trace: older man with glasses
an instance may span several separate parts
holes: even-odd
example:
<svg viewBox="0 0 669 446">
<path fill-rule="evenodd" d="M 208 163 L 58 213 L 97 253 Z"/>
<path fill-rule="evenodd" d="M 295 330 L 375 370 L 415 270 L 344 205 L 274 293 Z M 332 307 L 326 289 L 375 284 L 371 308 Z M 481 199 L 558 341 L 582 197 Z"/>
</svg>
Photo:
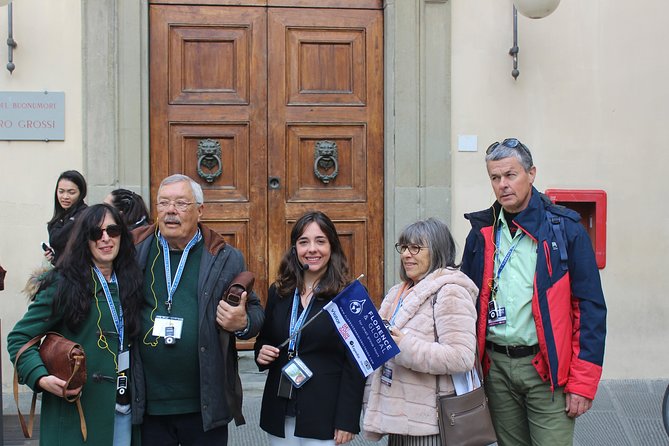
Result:
<svg viewBox="0 0 669 446">
<path fill-rule="evenodd" d="M 464 250 L 462 269 L 479 287 L 477 336 L 484 369 L 488 373 L 487 388 L 491 412 L 500 445 L 569 445 L 573 443 L 574 420 L 591 408 L 601 375 L 606 331 L 606 307 L 591 241 L 576 212 L 555 204 L 533 187 L 536 171 L 530 150 L 516 138 L 490 144 L 485 157 L 487 171 L 497 200 L 489 209 L 464 215 L 472 225 Z"/>
<path fill-rule="evenodd" d="M 141 334 L 135 343 L 132 367 L 133 403 L 132 411 L 134 424 L 142 423 L 142 445 L 227 445 L 227 425 L 233 418 L 238 425 L 244 423 L 241 411 L 241 383 L 239 379 L 235 338 L 250 339 L 258 333 L 265 315 L 255 293 L 242 293 L 240 302 L 236 307 L 220 299 L 234 277 L 245 269 L 243 256 L 238 250 L 226 243 L 222 236 L 199 222 L 203 209 L 203 193 L 200 185 L 187 176 L 177 174 L 164 179 L 158 189 L 156 204 L 158 216 L 156 225 L 141 227 L 133 232 L 140 266 L 144 269 L 145 284 Z"/>
</svg>

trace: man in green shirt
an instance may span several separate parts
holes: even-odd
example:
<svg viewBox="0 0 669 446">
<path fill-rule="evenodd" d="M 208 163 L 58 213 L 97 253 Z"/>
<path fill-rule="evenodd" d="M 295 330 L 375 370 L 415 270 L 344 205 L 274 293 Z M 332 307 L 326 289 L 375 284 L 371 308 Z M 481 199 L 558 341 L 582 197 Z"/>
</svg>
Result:
<svg viewBox="0 0 669 446">
<path fill-rule="evenodd" d="M 227 425 L 233 418 L 238 425 L 244 423 L 241 411 L 241 384 L 238 372 L 235 339 L 250 339 L 258 333 L 264 319 L 264 313 L 256 294 L 243 292 L 239 306 L 233 306 L 220 299 L 234 277 L 245 269 L 243 256 L 239 251 L 226 243 L 222 236 L 198 221 L 202 215 L 204 198 L 200 185 L 187 176 L 176 174 L 164 179 L 158 190 L 156 204 L 158 215 L 157 224 L 140 228 L 134 231 L 138 260 L 145 273 L 145 306 L 142 315 L 142 331 L 133 351 L 133 423 L 142 423 L 142 445 L 146 446 L 227 444 Z"/>
<path fill-rule="evenodd" d="M 606 330 L 606 307 L 591 242 L 576 212 L 553 204 L 533 187 L 536 171 L 529 149 L 514 137 L 490 146 L 486 153 L 486 168 L 497 200 L 489 209 L 464 215 L 473 224 L 464 249 L 462 269 L 479 287 L 477 336 L 484 369 L 489 374 L 486 384 L 492 418 L 500 445 L 572 445 L 575 419 L 590 409 L 601 376 Z"/>
</svg>

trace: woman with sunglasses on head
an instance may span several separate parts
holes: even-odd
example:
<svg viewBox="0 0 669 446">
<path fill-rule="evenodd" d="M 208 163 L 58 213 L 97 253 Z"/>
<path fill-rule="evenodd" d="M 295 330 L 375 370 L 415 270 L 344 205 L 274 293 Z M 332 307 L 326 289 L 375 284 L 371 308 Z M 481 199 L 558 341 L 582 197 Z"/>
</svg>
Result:
<svg viewBox="0 0 669 446">
<path fill-rule="evenodd" d="M 82 174 L 75 170 L 69 170 L 60 174 L 57 181 L 54 196 L 54 212 L 52 218 L 47 224 L 47 228 L 49 236 L 49 246 L 43 246 L 44 252 L 44 256 L 54 265 L 64 250 L 76 218 L 87 206 L 83 200 L 86 196 L 87 190 L 86 182 Z"/>
<path fill-rule="evenodd" d="M 284 255 L 280 263 L 277 280 L 270 286 L 265 312 L 265 322 L 255 344 L 256 362 L 261 370 L 269 370 L 262 401 L 260 425 L 269 435 L 271 446 L 339 445 L 351 441 L 358 432 L 364 382 L 364 377 L 348 356 L 346 349 L 329 317 L 323 314 L 306 324 L 313 317 L 350 282 L 348 265 L 333 223 L 323 212 L 308 212 L 296 221 L 291 232 L 291 246 Z M 296 336 L 285 346 L 279 347 L 292 334 Z"/>
<path fill-rule="evenodd" d="M 388 433 L 388 446 L 424 446 L 441 445 L 437 420 L 436 395 L 438 378 L 440 394 L 454 394 L 452 374 L 470 371 L 474 366 L 476 343 L 475 334 L 476 310 L 474 305 L 479 291 L 468 277 L 460 272 L 455 261 L 455 243 L 446 224 L 434 218 L 414 222 L 403 230 L 395 247 L 400 255 L 400 275 L 402 282 L 391 288 L 381 304 L 379 313 L 389 326 L 391 335 L 400 348 L 400 353 L 374 372 L 368 379 L 365 391 L 365 409 L 363 429 L 366 438 L 377 440 Z"/>
<path fill-rule="evenodd" d="M 40 427 L 40 445 L 130 445 L 131 435 L 128 376 L 130 341 L 137 335 L 139 324 L 138 318 L 142 299 L 142 274 L 135 260 L 135 248 L 126 226 L 117 210 L 106 204 L 98 204 L 88 208 L 78 216 L 69 241 L 56 267 L 46 276 L 23 317 L 8 335 L 7 345 L 13 363 L 20 348 L 33 338 L 49 332 L 56 332 L 81 345 L 86 355 L 87 379 L 80 399 L 87 428 L 87 441 L 83 438 L 77 406 L 63 399 L 63 388 L 66 382 L 50 374 L 45 367 L 35 345 L 22 353 L 16 365 L 20 382 L 43 394 Z M 69 389 L 64 391 L 67 397 L 74 397 L 82 389 Z"/>
<path fill-rule="evenodd" d="M 122 217 L 129 229 L 131 231 L 139 227 L 153 224 L 150 214 L 142 197 L 138 194 L 130 190 L 120 188 L 112 191 L 103 201 L 113 206 L 118 209 Z"/>
</svg>

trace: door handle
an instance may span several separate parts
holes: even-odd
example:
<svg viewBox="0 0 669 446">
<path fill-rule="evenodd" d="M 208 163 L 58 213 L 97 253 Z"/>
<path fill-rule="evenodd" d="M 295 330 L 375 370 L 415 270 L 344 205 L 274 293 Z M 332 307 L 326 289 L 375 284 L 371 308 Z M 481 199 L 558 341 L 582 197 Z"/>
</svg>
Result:
<svg viewBox="0 0 669 446">
<path fill-rule="evenodd" d="M 280 189 L 280 181 L 279 177 L 278 177 L 273 176 L 269 177 L 268 185 L 270 190 L 275 190 Z"/>
</svg>

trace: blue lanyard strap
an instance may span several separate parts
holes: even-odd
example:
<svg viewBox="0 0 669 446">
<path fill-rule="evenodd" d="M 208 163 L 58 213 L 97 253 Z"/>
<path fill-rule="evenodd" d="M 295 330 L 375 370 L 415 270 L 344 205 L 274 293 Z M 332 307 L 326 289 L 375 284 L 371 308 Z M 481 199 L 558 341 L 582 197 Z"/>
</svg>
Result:
<svg viewBox="0 0 669 446">
<path fill-rule="evenodd" d="M 305 309 L 304 309 L 299 318 L 297 316 L 298 309 L 300 302 L 300 295 L 298 290 L 296 287 L 294 294 L 291 316 L 289 334 L 291 338 L 288 350 L 290 355 L 295 355 L 301 334 L 301 332 L 297 334 L 297 336 L 293 337 L 294 333 L 300 329 L 304 322 L 310 310 L 315 299 L 313 296 Z"/>
<path fill-rule="evenodd" d="M 507 252 L 503 260 L 500 263 L 499 259 L 501 236 L 501 232 L 503 228 L 498 227 L 496 238 L 496 261 L 499 265 L 495 276 L 492 295 L 494 300 L 495 295 L 497 291 L 497 287 L 501 273 L 504 268 L 509 260 L 511 255 L 525 235 L 523 231 L 521 234 L 513 243 Z"/>
<path fill-rule="evenodd" d="M 168 244 L 164 237 L 158 231 L 158 237 L 162 247 L 167 290 L 167 299 L 165 303 L 169 314 L 171 311 L 172 299 L 180 281 L 190 249 L 198 243 L 203 238 L 199 229 L 199 227 L 196 233 L 186 246 L 181 256 L 173 282 L 171 276 L 171 266 L 169 248 Z"/>
<path fill-rule="evenodd" d="M 97 266 L 93 265 L 93 269 L 97 277 L 101 284 L 114 324 L 116 330 L 119 338 L 119 351 L 123 351 L 124 341 L 124 327 L 122 306 L 119 304 L 119 311 L 117 312 L 106 279 Z M 119 297 L 120 295 L 120 290 L 115 272 L 112 271 L 111 282 L 116 284 L 119 291 Z"/>
</svg>

